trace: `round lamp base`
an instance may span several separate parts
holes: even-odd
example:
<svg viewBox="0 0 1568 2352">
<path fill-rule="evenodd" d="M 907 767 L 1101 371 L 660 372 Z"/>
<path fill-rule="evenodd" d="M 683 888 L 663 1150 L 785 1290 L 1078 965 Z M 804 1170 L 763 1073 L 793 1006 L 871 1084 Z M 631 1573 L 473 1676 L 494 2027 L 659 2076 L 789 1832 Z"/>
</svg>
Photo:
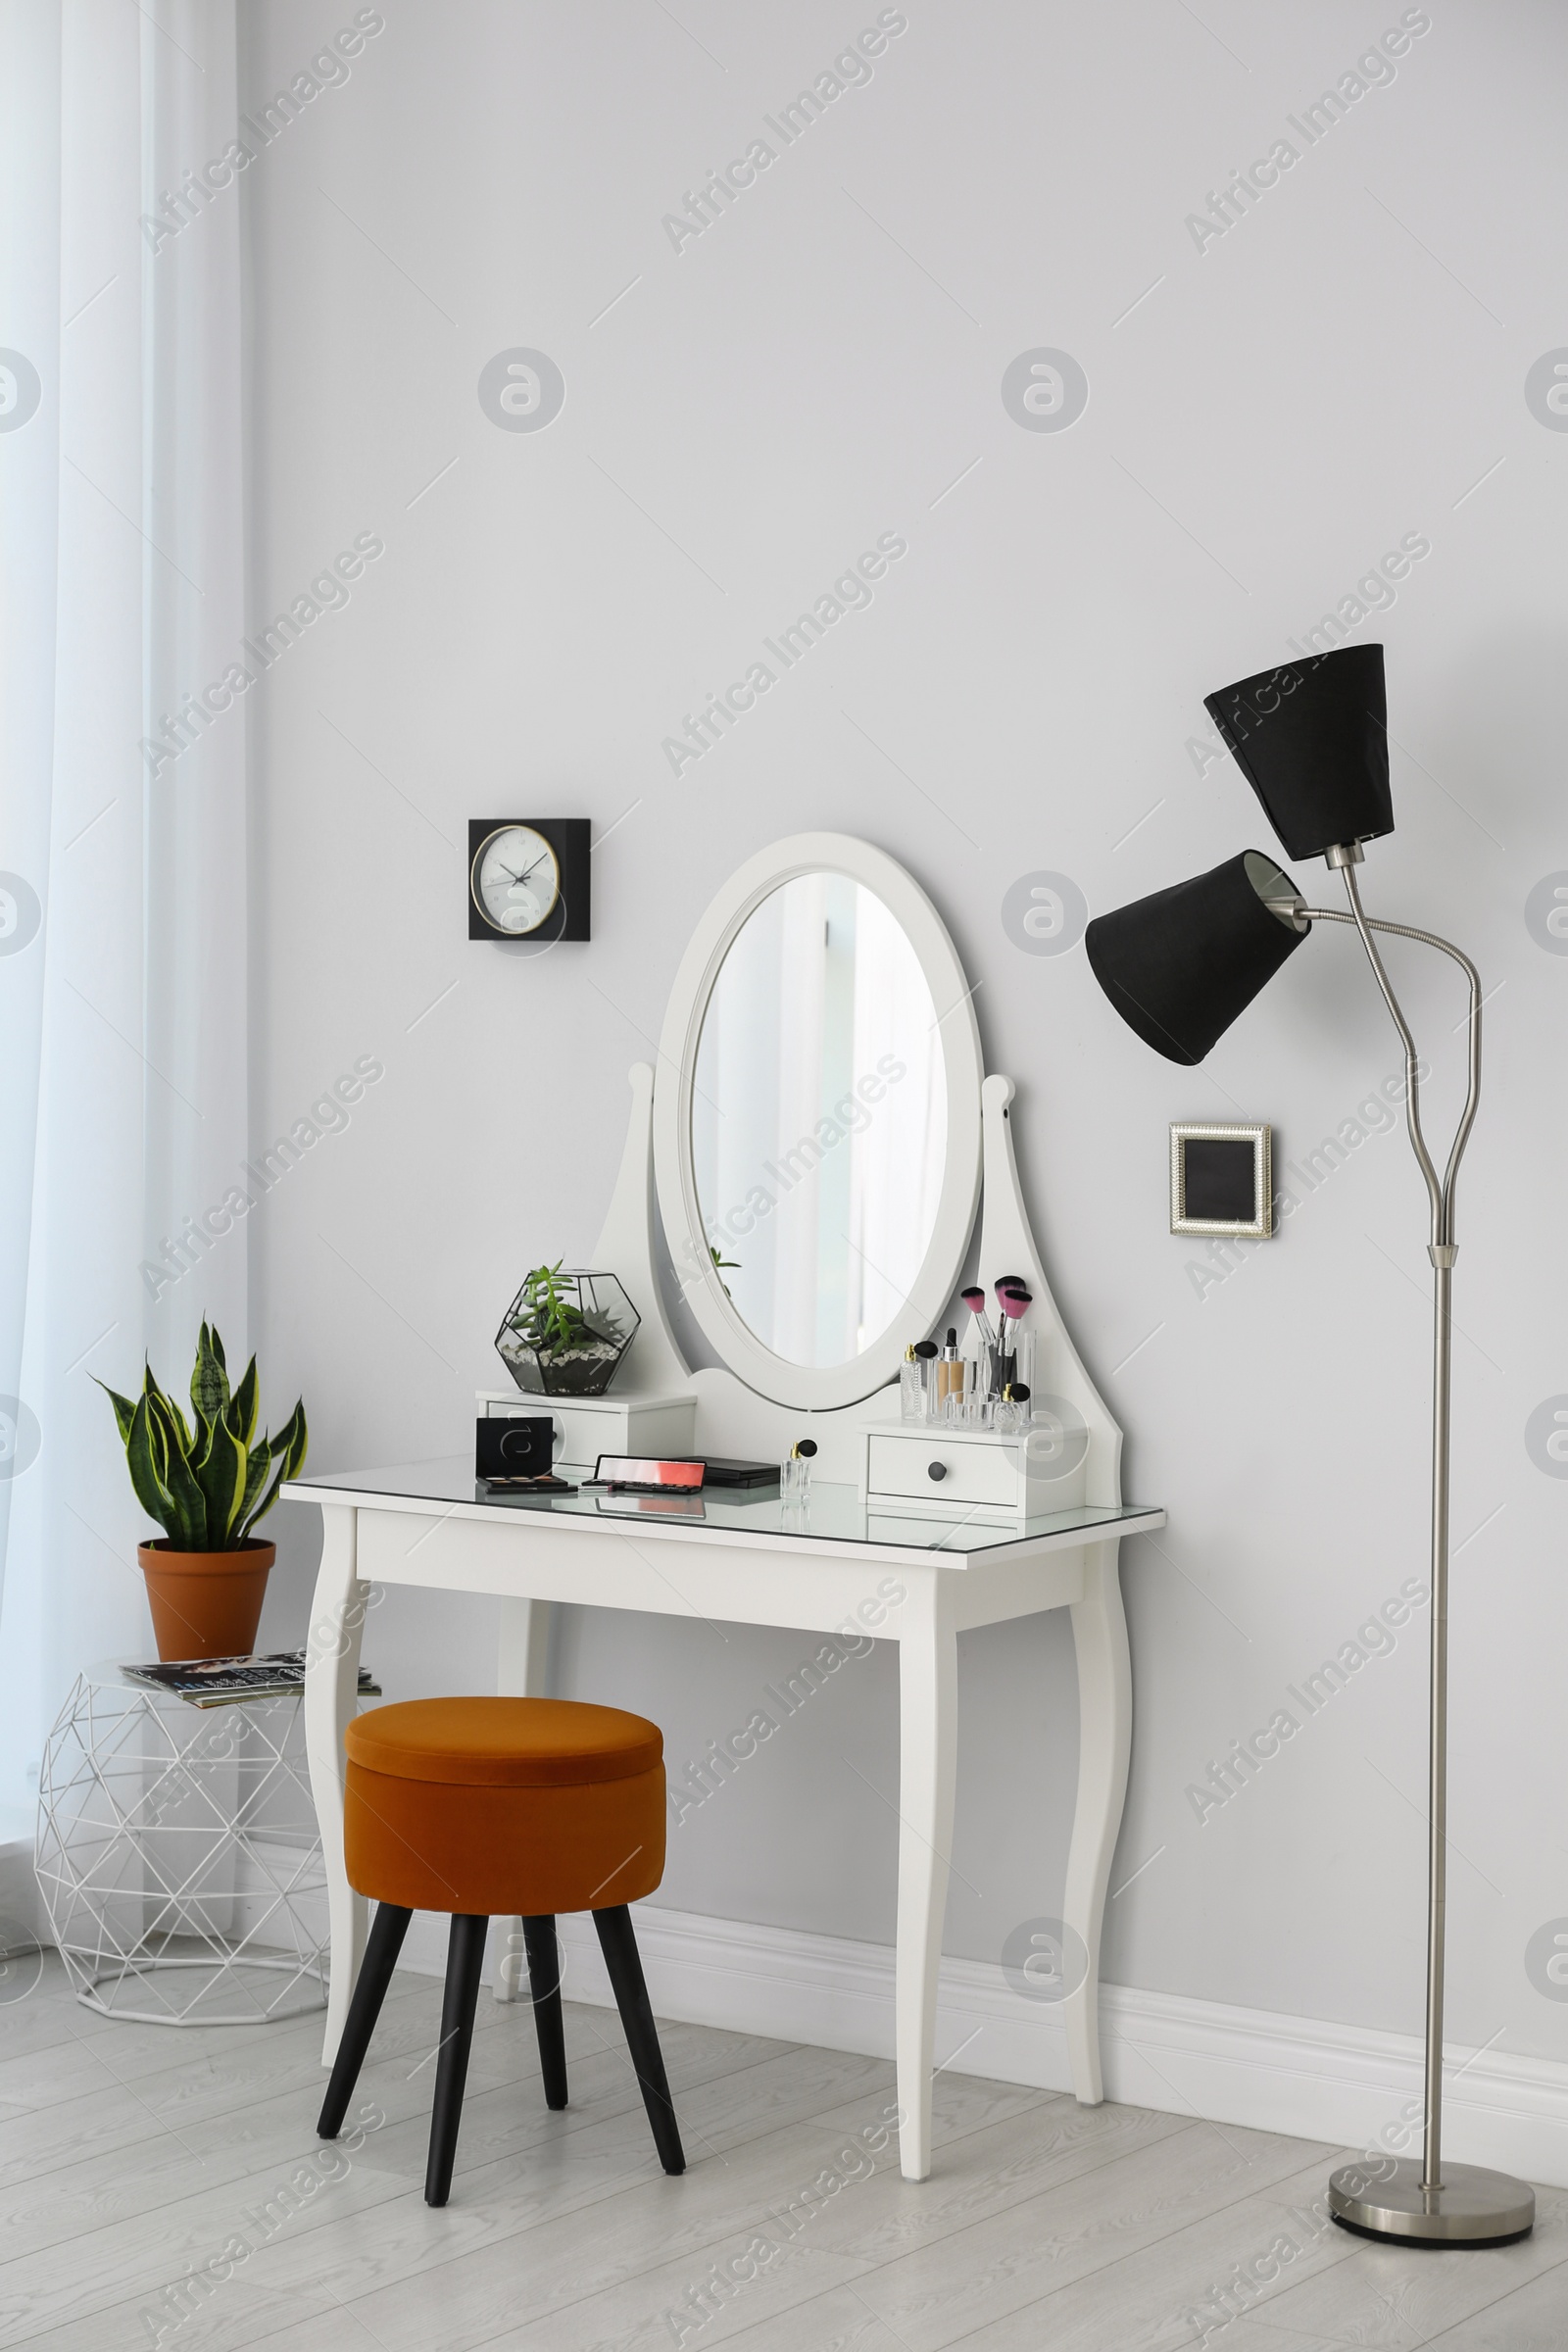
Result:
<svg viewBox="0 0 1568 2352">
<path fill-rule="evenodd" d="M 1444 2164 L 1442 2187 L 1429 2191 L 1421 2186 L 1422 2163 L 1416 2159 L 1396 2160 L 1385 2173 L 1364 2162 L 1345 2167 L 1331 2176 L 1328 2206 L 1334 2219 L 1348 2230 L 1379 2240 L 1479 2248 L 1509 2242 L 1530 2233 L 1535 2222 L 1535 2193 L 1528 2184 L 1500 2173 L 1468 2165 Z"/>
</svg>

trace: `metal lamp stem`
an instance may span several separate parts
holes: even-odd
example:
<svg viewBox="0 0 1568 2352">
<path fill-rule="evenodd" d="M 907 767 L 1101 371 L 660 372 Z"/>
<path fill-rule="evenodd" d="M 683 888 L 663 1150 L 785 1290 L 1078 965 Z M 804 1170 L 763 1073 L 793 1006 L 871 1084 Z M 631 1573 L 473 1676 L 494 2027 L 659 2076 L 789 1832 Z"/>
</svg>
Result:
<svg viewBox="0 0 1568 2352">
<path fill-rule="evenodd" d="M 1442 2154 L 1446 1846 L 1446 1778 L 1452 1267 L 1455 1259 L 1454 1192 L 1458 1168 L 1476 1116 L 1481 1082 L 1482 990 L 1477 968 L 1456 946 L 1428 931 L 1368 917 L 1362 908 L 1350 852 L 1329 854 L 1344 875 L 1350 910 L 1298 907 L 1297 916 L 1354 925 L 1405 1051 L 1407 1125 L 1411 1146 L 1427 1188 L 1431 1212 L 1429 1254 L 1434 1270 L 1431 1553 L 1432 1573 L 1429 1766 L 1429 1908 L 1424 2091 L 1425 2123 L 1422 2166 L 1390 2165 L 1387 2179 L 1364 2166 L 1344 2168 L 1331 2181 L 1331 2208 L 1348 2227 L 1378 2237 L 1481 2245 L 1520 2235 L 1534 2225 L 1534 2196 L 1525 2184 L 1475 2167 L 1450 2166 L 1445 2179 Z M 1408 938 L 1440 950 L 1459 964 L 1469 983 L 1467 1096 L 1444 1176 L 1439 1179 L 1422 1131 L 1419 1106 L 1419 1066 L 1414 1040 L 1375 943 L 1373 932 Z"/>
<path fill-rule="evenodd" d="M 1468 1094 L 1446 1175 L 1440 1186 L 1420 1126 L 1416 1048 L 1363 912 L 1353 866 L 1343 869 L 1353 921 L 1407 1054 L 1407 1122 L 1413 1149 L 1427 1184 L 1432 1213 L 1430 1252 L 1434 1271 L 1434 1314 L 1431 1543 L 1432 1574 L 1429 1766 L 1429 1908 L 1422 2188 L 1442 2188 L 1442 2115 L 1446 1932 L 1447 1675 L 1451 1390 L 1451 1277 L 1455 1255 L 1453 1195 L 1458 1165 L 1477 1110 L 1480 1085 L 1482 994 L 1477 968 L 1456 948 L 1430 935 L 1424 936 L 1460 963 L 1470 982 Z"/>
<path fill-rule="evenodd" d="M 1442 2188 L 1442 2119 L 1446 1935 L 1446 1786 L 1450 1408 L 1450 1260 L 1434 1266 L 1434 1364 L 1432 1488 L 1432 1595 L 1429 1755 L 1429 1908 L 1424 2105 L 1425 2113 L 1422 2188 L 1432 2190 Z"/>
</svg>

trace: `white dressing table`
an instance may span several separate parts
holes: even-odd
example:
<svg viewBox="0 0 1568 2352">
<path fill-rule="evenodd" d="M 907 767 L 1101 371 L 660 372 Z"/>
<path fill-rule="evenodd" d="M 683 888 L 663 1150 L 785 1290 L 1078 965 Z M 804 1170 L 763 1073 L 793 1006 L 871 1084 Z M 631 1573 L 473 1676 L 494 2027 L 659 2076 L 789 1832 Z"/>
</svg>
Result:
<svg viewBox="0 0 1568 2352">
<path fill-rule="evenodd" d="M 879 851 L 838 835 L 803 835 L 777 845 L 742 866 L 701 921 L 674 984 L 661 1047 L 661 1085 L 645 1064 L 631 1071 L 632 1114 L 620 1174 L 592 1265 L 617 1274 L 643 1319 L 612 1395 L 656 1401 L 695 1397 L 695 1451 L 776 1459 L 808 1434 L 818 1448 L 808 1505 L 708 1490 L 697 1516 L 671 1510 L 667 1497 L 503 1496 L 476 1486 L 467 1457 L 289 1482 L 284 1495 L 320 1506 L 324 1538 L 307 1648 L 306 1729 L 328 1879 L 331 1971 L 324 2061 L 333 2058 L 365 1941 L 367 1904 L 349 1888 L 342 1859 L 343 1731 L 354 1710 L 364 1603 L 370 1584 L 486 1592 L 503 1599 L 498 1690 L 529 1695 L 544 1691 L 550 1608 L 558 1602 L 833 1633 L 843 1628 L 899 1642 L 901 1710 L 895 2039 L 904 2175 L 929 2174 L 933 2034 L 956 1780 L 956 1639 L 963 1631 L 1057 1607 L 1071 1609 L 1080 1697 L 1079 1778 L 1061 1916 L 1088 1962 L 1061 2001 L 1074 2092 L 1086 2104 L 1102 2098 L 1097 2024 L 1101 1929 L 1131 1747 L 1131 1675 L 1117 1563 L 1121 1536 L 1161 1527 L 1164 1512 L 1122 1505 L 1119 1435 L 1057 1317 L 1020 1196 L 1008 1119 L 1012 1081 L 983 1074 L 970 993 L 941 919 L 912 879 Z M 1018 1277 L 1033 1295 L 1037 1393 L 1056 1434 L 1070 1421 L 1080 1443 L 1044 1446 L 1026 1518 L 973 1505 L 865 1494 L 866 1433 L 897 1412 L 896 1373 L 906 1347 L 946 1315 L 969 1250 L 984 1176 L 978 1281 Z M 827 1102 L 823 1072 L 894 1036 L 883 1095 L 844 1093 L 809 1163 L 799 1083 L 776 1141 L 758 1158 L 756 1096 L 725 1095 L 722 1063 L 707 1054 L 728 955 L 755 915 L 770 921 L 792 883 L 808 894 L 787 952 L 821 948 L 824 985 L 790 983 L 827 1039 L 807 1076 Z M 678 1348 L 660 1294 L 654 1178 L 683 1297 L 723 1364 L 691 1370 Z M 918 1230 L 895 1231 L 918 1173 L 901 1160 L 879 1194 L 874 1153 L 912 1112 L 914 1129 L 936 1140 Z M 847 1296 L 863 1344 L 852 1350 L 788 1324 L 792 1249 L 795 1302 Z M 891 1085 L 919 1080 L 895 1105 L 861 1163 L 854 1155 Z M 780 1238 L 745 1247 L 772 1187 Z M 704 1158 L 703 1118 L 715 1111 L 730 1124 Z M 834 934 L 850 935 L 849 996 Z M 780 1063 L 787 1080 L 803 1057 L 798 1036 Z M 901 1431 L 941 1454 L 940 1432 Z M 767 1171 L 742 1193 L 736 1165 Z M 751 1201 L 751 1224 L 714 1199 Z M 853 1009 L 834 1032 L 834 989 Z M 799 1280 L 802 1230 L 815 1254 Z M 809 1176 L 820 1198 L 790 1202 Z M 775 1004 L 757 1023 L 788 1028 Z M 830 915 L 808 895 L 828 884 Z"/>
</svg>

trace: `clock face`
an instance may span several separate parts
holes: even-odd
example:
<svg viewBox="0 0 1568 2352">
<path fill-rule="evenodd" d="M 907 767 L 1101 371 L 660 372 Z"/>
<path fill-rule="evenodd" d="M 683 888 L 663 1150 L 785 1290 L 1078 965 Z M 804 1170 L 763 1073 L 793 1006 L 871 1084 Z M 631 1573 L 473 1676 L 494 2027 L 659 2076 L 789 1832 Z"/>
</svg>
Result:
<svg viewBox="0 0 1568 2352">
<path fill-rule="evenodd" d="M 486 836 L 473 856 L 470 884 L 475 905 L 497 932 L 523 938 L 537 930 L 556 908 L 561 889 L 560 867 L 553 847 L 530 826 L 516 825 L 497 829 Z"/>
</svg>

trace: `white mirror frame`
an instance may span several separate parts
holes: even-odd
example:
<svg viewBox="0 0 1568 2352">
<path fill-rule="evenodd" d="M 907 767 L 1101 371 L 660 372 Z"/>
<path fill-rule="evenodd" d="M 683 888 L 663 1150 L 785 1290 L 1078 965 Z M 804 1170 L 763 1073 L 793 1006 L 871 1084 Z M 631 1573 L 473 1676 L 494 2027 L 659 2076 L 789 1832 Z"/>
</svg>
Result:
<svg viewBox="0 0 1568 2352">
<path fill-rule="evenodd" d="M 808 832 L 780 841 L 751 858 L 725 883 L 700 919 L 674 978 L 662 1035 L 653 1110 L 655 1174 L 661 1213 L 682 1296 L 720 1360 L 749 1388 L 779 1405 L 828 1411 L 853 1404 L 895 1379 L 908 1344 L 926 1337 L 950 1301 L 967 1250 L 979 1200 L 982 1143 L 981 1110 L 982 1057 L 970 988 L 946 926 L 919 885 L 893 858 L 856 837 Z M 943 1042 L 947 1102 L 947 1156 L 930 1244 L 905 1305 L 890 1327 L 854 1360 L 835 1367 L 791 1363 L 767 1348 L 742 1321 L 713 1267 L 696 1189 L 691 1144 L 692 1096 L 699 1039 L 713 985 L 736 934 L 763 900 L 792 879 L 826 869 L 866 886 L 887 906 L 911 943 L 935 1004 Z"/>
</svg>

